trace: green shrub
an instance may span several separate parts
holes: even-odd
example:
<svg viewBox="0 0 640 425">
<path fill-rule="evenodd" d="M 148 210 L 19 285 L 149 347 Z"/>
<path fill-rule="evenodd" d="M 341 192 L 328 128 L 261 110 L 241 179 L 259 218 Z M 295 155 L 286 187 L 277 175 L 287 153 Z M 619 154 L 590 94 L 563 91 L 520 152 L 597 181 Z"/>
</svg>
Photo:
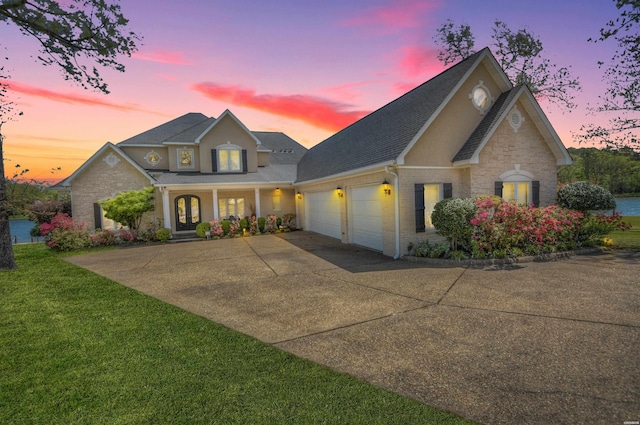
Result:
<svg viewBox="0 0 640 425">
<path fill-rule="evenodd" d="M 223 231 L 223 235 L 229 235 L 231 227 L 231 221 L 227 219 L 221 221 L 221 226 Z"/>
<path fill-rule="evenodd" d="M 431 246 L 428 240 L 425 240 L 425 241 L 417 243 L 415 246 L 415 256 L 418 257 L 428 257 L 429 253 L 431 249 Z"/>
<path fill-rule="evenodd" d="M 247 230 L 249 225 L 248 226 L 248 222 L 247 218 L 243 218 L 239 221 L 239 225 L 242 231 L 243 230 Z"/>
<path fill-rule="evenodd" d="M 470 222 L 476 213 L 477 207 L 473 200 L 469 198 L 447 198 L 437 203 L 431 216 L 432 223 L 439 234 L 447 238 L 453 250 L 462 249 L 470 249 L 471 240 L 473 233 L 473 227 Z"/>
<path fill-rule="evenodd" d="M 560 188 L 557 193 L 557 205 L 561 207 L 584 212 L 595 210 L 610 210 L 616 207 L 615 199 L 611 193 L 606 189 L 600 186 L 586 182 L 574 182 L 566 185 Z"/>
<path fill-rule="evenodd" d="M 195 232 L 196 230 L 196 235 L 201 238 L 205 238 L 206 236 L 206 232 L 208 232 L 211 230 L 211 226 L 209 222 L 200 222 L 196 227 Z"/>
<path fill-rule="evenodd" d="M 260 233 L 264 233 L 264 231 L 266 223 L 266 219 L 263 217 L 259 217 L 258 220 L 258 228 L 260 232 Z"/>
<path fill-rule="evenodd" d="M 170 229 L 165 228 L 161 228 L 156 231 L 156 239 L 161 242 L 167 242 L 171 237 L 172 233 Z"/>
<path fill-rule="evenodd" d="M 449 252 L 450 248 L 450 244 L 447 242 L 435 242 L 437 243 L 433 244 L 428 254 L 429 258 L 444 258 Z"/>
</svg>

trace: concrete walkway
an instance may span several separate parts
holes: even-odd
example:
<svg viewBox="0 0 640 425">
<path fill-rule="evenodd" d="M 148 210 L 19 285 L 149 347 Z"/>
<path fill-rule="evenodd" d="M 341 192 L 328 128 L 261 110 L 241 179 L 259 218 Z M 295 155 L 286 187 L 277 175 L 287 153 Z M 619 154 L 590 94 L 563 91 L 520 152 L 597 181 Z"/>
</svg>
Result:
<svg viewBox="0 0 640 425">
<path fill-rule="evenodd" d="M 485 424 L 553 424 L 560 423 L 619 424 L 640 419 L 640 252 L 577 256 L 557 262 L 531 263 L 500 268 L 435 267 L 428 264 L 393 260 L 376 253 L 306 231 L 280 235 L 140 247 L 71 257 L 67 260 L 135 289 L 252 336 L 287 351 L 437 407 Z"/>
</svg>

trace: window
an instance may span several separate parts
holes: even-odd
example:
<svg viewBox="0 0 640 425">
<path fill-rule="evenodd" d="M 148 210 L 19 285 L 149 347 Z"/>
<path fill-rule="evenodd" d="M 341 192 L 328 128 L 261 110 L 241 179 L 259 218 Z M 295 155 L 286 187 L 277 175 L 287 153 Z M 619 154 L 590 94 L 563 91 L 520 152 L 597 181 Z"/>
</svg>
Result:
<svg viewBox="0 0 640 425">
<path fill-rule="evenodd" d="M 503 199 L 508 201 L 515 200 L 518 204 L 527 205 L 533 204 L 537 208 L 540 204 L 540 181 L 521 181 L 509 182 L 495 181 L 495 195 L 503 198 Z"/>
<path fill-rule="evenodd" d="M 220 218 L 225 219 L 230 217 L 239 218 L 245 218 L 245 213 L 244 198 L 222 198 L 218 200 L 219 214 Z"/>
<path fill-rule="evenodd" d="M 431 215 L 434 209 L 436 203 L 443 199 L 452 197 L 452 183 L 432 184 L 415 184 L 415 220 L 416 232 L 425 232 L 426 228 L 433 229 Z"/>
<path fill-rule="evenodd" d="M 506 201 L 510 201 L 514 200 L 517 201 L 517 204 L 524 205 L 529 205 L 531 202 L 531 182 L 504 182 L 502 190 L 502 198 Z"/>
<path fill-rule="evenodd" d="M 218 149 L 218 171 L 223 172 L 237 172 L 242 171 L 241 166 L 241 149 Z"/>
<path fill-rule="evenodd" d="M 434 210 L 435 205 L 442 199 L 441 194 L 441 185 L 437 184 L 424 184 L 424 195 L 425 217 L 425 227 L 428 229 L 433 229 L 434 227 L 431 221 L 431 215 Z"/>
</svg>

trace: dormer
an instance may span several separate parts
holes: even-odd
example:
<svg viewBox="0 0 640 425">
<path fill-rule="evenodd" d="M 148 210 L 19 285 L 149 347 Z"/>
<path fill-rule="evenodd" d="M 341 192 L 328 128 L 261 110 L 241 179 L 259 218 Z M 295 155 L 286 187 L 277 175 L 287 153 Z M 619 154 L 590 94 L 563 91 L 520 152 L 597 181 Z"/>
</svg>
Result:
<svg viewBox="0 0 640 425">
<path fill-rule="evenodd" d="M 194 141 L 199 147 L 200 171 L 203 173 L 232 174 L 257 172 L 258 162 L 258 153 L 262 143 L 227 109 L 218 119 L 214 122 Z"/>
</svg>

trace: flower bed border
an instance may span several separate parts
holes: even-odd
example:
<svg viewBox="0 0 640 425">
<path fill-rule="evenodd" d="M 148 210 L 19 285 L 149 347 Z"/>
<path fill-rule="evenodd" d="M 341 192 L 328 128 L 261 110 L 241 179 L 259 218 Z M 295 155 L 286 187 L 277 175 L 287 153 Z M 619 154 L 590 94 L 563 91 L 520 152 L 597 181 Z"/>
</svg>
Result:
<svg viewBox="0 0 640 425">
<path fill-rule="evenodd" d="M 535 262 L 546 262 L 557 261 L 569 258 L 575 255 L 590 255 L 605 252 L 605 249 L 598 247 L 587 248 L 570 251 L 565 251 L 533 256 L 527 256 L 498 259 L 469 259 L 459 260 L 439 258 L 418 257 L 410 255 L 401 256 L 400 259 L 411 262 L 425 263 L 435 266 L 462 267 L 472 267 L 501 266 L 520 264 Z"/>
</svg>

